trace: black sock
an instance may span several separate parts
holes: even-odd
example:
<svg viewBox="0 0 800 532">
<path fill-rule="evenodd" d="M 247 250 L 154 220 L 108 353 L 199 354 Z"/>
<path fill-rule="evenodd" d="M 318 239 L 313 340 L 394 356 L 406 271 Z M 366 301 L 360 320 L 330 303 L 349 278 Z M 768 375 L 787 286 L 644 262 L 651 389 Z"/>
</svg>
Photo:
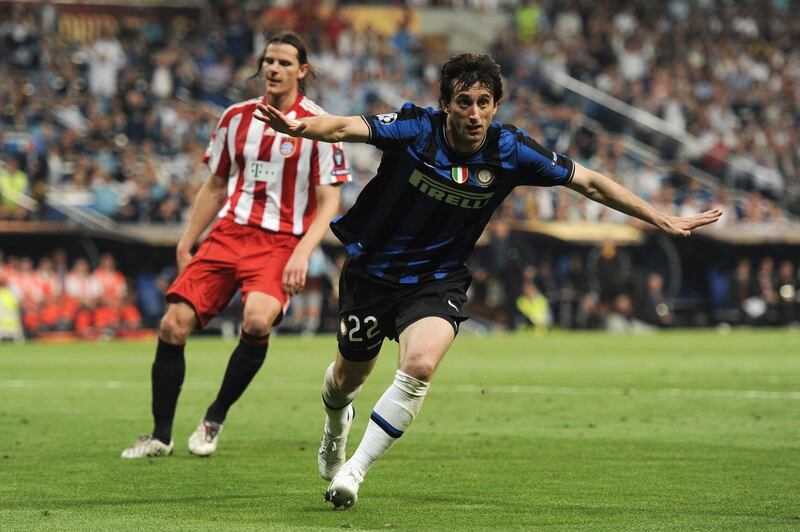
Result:
<svg viewBox="0 0 800 532">
<path fill-rule="evenodd" d="M 230 358 L 218 396 L 208 409 L 204 419 L 218 423 L 223 423 L 230 407 L 238 400 L 262 365 L 266 357 L 269 335 L 260 337 L 254 336 L 242 331 L 240 341 Z"/>
<path fill-rule="evenodd" d="M 155 360 L 152 366 L 151 378 L 152 386 L 152 412 L 155 424 L 153 431 L 153 437 L 168 445 L 171 440 L 172 426 L 177 402 L 184 378 L 185 372 L 184 345 L 175 345 L 165 342 L 159 338 Z"/>
</svg>

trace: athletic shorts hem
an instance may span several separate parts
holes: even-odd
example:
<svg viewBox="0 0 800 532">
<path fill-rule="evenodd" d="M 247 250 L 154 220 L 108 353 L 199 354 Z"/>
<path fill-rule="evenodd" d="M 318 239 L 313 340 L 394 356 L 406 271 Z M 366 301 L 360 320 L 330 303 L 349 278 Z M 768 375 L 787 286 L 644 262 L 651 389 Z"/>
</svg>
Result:
<svg viewBox="0 0 800 532">
<path fill-rule="evenodd" d="M 175 291 L 169 291 L 165 296 L 165 300 L 169 303 L 185 303 L 191 307 L 197 320 L 197 324 L 195 328 L 198 330 L 202 330 L 210 320 L 203 320 L 197 310 L 196 304 L 183 294 Z"/>
<path fill-rule="evenodd" d="M 438 317 L 443 319 L 449 323 L 453 328 L 454 332 L 454 337 L 458 335 L 460 323 L 470 318 L 466 316 L 456 316 L 440 313 L 431 313 L 427 314 L 412 317 L 397 325 L 397 339 L 399 342 L 399 337 L 405 329 L 406 329 L 414 323 L 422 319 L 429 317 Z"/>
<path fill-rule="evenodd" d="M 205 328 L 209 322 L 219 315 L 219 313 L 207 316 L 205 319 L 198 313 L 196 304 L 192 302 L 189 297 L 176 291 L 170 291 L 165 295 L 165 300 L 169 303 L 175 303 L 182 302 L 188 304 L 194 312 L 198 323 L 196 329 L 201 330 Z M 260 290 L 255 290 L 252 292 L 259 292 L 274 298 L 281 304 L 281 309 L 272 323 L 272 327 L 276 327 L 281 323 L 284 318 L 290 302 L 288 297 L 284 302 L 274 294 Z M 242 294 L 243 307 L 246 303 L 247 294 Z"/>
</svg>

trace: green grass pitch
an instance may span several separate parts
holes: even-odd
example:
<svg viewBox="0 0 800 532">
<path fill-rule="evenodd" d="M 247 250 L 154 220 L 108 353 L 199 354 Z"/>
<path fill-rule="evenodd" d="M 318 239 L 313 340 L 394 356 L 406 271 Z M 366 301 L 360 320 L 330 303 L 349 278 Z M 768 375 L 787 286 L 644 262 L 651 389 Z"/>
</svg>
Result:
<svg viewBox="0 0 800 532">
<path fill-rule="evenodd" d="M 460 337 L 440 367 L 422 411 L 412 428 L 368 474 L 355 509 L 335 512 L 321 500 L 326 484 L 316 472 L 316 453 L 323 420 L 319 392 L 323 371 L 333 357 L 335 338 L 274 337 L 265 366 L 241 401 L 230 412 L 217 454 L 207 460 L 189 456 L 185 441 L 215 394 L 234 342 L 194 338 L 187 347 L 187 376 L 176 416 L 174 457 L 123 462 L 118 453 L 138 435 L 149 431 L 149 373 L 154 351 L 153 342 L 58 345 L 0 345 L 0 530 L 144 530 L 315 530 L 329 528 L 431 530 L 539 529 L 556 530 L 800 530 L 800 333 L 791 331 L 735 331 L 725 336 L 712 331 L 682 331 L 635 337 L 585 333 Z M 371 408 L 390 381 L 396 365 L 396 344 L 386 344 L 375 372 L 356 403 L 357 413 L 349 450 L 360 440 Z"/>
</svg>

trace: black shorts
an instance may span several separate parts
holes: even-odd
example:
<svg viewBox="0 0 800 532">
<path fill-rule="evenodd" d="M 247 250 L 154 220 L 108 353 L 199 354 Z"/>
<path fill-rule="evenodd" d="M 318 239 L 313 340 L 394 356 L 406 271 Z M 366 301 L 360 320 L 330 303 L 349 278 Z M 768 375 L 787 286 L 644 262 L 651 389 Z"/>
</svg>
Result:
<svg viewBox="0 0 800 532">
<path fill-rule="evenodd" d="M 472 273 L 466 268 L 454 273 L 443 279 L 410 285 L 397 283 L 374 277 L 348 261 L 343 268 L 339 285 L 339 309 L 340 324 L 337 336 L 339 351 L 345 359 L 356 362 L 363 362 L 373 359 L 379 352 L 384 338 L 397 339 L 404 329 L 419 319 L 430 316 L 439 316 L 451 323 L 457 335 L 459 323 L 470 317 L 462 311 L 467 299 L 466 292 L 472 280 Z"/>
</svg>

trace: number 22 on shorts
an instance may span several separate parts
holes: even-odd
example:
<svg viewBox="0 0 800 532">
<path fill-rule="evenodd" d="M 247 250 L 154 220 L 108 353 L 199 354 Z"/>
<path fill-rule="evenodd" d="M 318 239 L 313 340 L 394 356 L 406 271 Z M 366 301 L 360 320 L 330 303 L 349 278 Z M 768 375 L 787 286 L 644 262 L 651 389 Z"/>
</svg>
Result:
<svg viewBox="0 0 800 532">
<path fill-rule="evenodd" d="M 378 321 L 376 317 L 371 315 L 364 317 L 363 321 L 356 315 L 350 315 L 342 320 L 341 326 L 343 334 L 347 334 L 348 339 L 352 342 L 360 342 L 374 338 L 374 337 L 380 334 Z"/>
</svg>

